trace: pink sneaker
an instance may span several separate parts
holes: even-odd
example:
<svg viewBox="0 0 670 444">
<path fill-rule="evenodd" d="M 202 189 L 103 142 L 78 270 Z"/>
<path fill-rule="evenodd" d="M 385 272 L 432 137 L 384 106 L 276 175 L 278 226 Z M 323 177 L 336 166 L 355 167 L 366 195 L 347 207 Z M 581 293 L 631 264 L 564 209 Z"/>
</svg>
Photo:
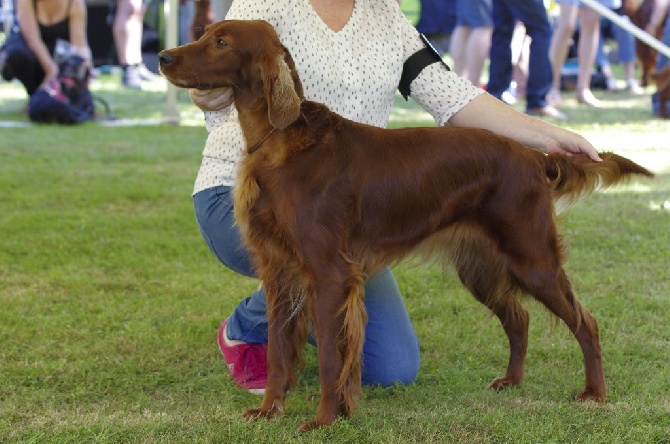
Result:
<svg viewBox="0 0 670 444">
<path fill-rule="evenodd" d="M 218 345 L 230 372 L 234 382 L 239 386 L 254 394 L 264 395 L 267 380 L 267 361 L 266 344 L 256 344 L 233 340 L 228 339 L 225 332 L 228 320 L 226 318 L 221 325 L 218 332 L 217 339 Z"/>
</svg>

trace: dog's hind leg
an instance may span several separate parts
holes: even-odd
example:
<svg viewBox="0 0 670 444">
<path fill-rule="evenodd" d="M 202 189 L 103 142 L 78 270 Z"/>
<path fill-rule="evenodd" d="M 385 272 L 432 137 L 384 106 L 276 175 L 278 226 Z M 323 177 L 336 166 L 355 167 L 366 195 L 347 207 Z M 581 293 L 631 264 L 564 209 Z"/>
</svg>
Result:
<svg viewBox="0 0 670 444">
<path fill-rule="evenodd" d="M 528 313 L 515 298 L 511 294 L 504 303 L 495 303 L 491 308 L 493 312 L 499 319 L 508 337 L 510 349 L 510 355 L 506 373 L 504 376 L 496 378 L 489 384 L 489 388 L 497 390 L 510 386 L 514 386 L 518 384 L 523 380 L 524 374 L 525 359 L 528 342 L 528 333 L 529 317 Z"/>
<path fill-rule="evenodd" d="M 495 390 L 519 384 L 524 378 L 524 363 L 527 349 L 528 339 L 529 314 L 517 300 L 515 295 L 518 289 L 505 267 L 503 258 L 498 257 L 487 241 L 475 237 L 468 239 L 462 237 L 458 249 L 460 253 L 454 256 L 452 260 L 457 270 L 460 280 L 473 295 L 478 300 L 493 312 L 498 318 L 508 338 L 510 349 L 509 360 L 505 376 L 495 378 L 488 387 Z"/>
<path fill-rule="evenodd" d="M 570 283 L 563 269 L 559 265 L 558 270 L 547 269 L 543 270 L 533 269 L 524 279 L 523 284 L 527 289 L 529 293 L 549 309 L 554 315 L 563 320 L 574 335 L 581 347 L 584 359 L 585 369 L 585 389 L 576 396 L 576 400 L 591 400 L 603 403 L 606 399 L 606 390 L 597 321 L 591 314 L 575 297 L 572 291 Z"/>
<path fill-rule="evenodd" d="M 481 214 L 480 225 L 486 227 L 487 236 L 495 245 L 496 256 L 503 258 L 504 269 L 508 272 L 514 285 L 540 302 L 553 314 L 565 322 L 579 343 L 584 357 L 586 382 L 584 390 L 578 395 L 576 399 L 585 400 L 605 401 L 606 392 L 597 324 L 596 320 L 575 298 L 569 281 L 562 267 L 564 256 L 564 249 L 560 238 L 557 233 L 551 201 L 537 179 L 537 186 L 528 186 L 526 193 L 522 189 L 506 187 L 502 189 L 500 196 L 494 196 Z M 528 177 L 530 185 L 532 177 Z"/>
<path fill-rule="evenodd" d="M 516 299 L 513 294 L 505 295 L 503 300 L 497 300 L 491 301 L 489 291 L 481 291 L 480 286 L 468 287 L 478 300 L 488 307 L 498 318 L 508 338 L 510 350 L 508 365 L 505 375 L 494 379 L 489 385 L 490 389 L 498 390 L 508 387 L 518 385 L 524 378 L 525 359 L 527 350 L 528 338 L 529 314 Z"/>
<path fill-rule="evenodd" d="M 597 322 L 585 307 L 575 298 L 569 281 L 561 265 L 561 249 L 560 241 L 552 225 L 530 222 L 526 223 L 523 234 L 507 235 L 501 230 L 500 243 L 508 260 L 509 268 L 520 288 L 540 302 L 552 313 L 565 322 L 579 343 L 584 357 L 586 382 L 584 390 L 576 397 L 580 400 L 592 400 L 605 402 L 606 392 L 599 339 Z"/>
</svg>

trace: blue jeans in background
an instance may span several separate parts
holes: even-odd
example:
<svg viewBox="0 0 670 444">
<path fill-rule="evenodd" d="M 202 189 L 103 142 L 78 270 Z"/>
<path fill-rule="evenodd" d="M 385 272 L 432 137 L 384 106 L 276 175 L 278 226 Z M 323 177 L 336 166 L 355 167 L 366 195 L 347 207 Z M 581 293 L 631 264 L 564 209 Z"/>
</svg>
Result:
<svg viewBox="0 0 670 444">
<path fill-rule="evenodd" d="M 367 280 L 365 287 L 365 304 L 368 316 L 363 351 L 362 384 L 388 386 L 398 383 L 408 384 L 416 379 L 420 364 L 419 343 L 405 307 L 396 282 L 390 270 L 386 269 Z M 249 254 L 242 244 L 238 230 L 234 223 L 232 187 L 218 186 L 196 193 L 193 197 L 196 217 L 203 236 L 210 249 L 225 266 L 242 275 L 253 277 L 254 273 Z M 253 343 L 267 343 L 268 325 L 264 290 L 261 288 L 249 297 L 240 302 L 228 320 L 227 334 L 230 339 Z"/>
<path fill-rule="evenodd" d="M 622 28 L 606 19 L 601 19 L 601 29 L 604 29 L 609 26 L 611 30 L 611 33 L 617 43 L 617 47 L 618 63 L 628 63 L 636 61 L 637 58 L 635 44 L 635 37 Z M 604 40 L 601 35 L 596 56 L 596 64 L 600 66 L 605 66 L 610 64 L 607 56 L 604 51 Z M 621 14 L 620 16 L 623 20 L 630 22 L 630 18 Z"/>
<path fill-rule="evenodd" d="M 490 63 L 489 82 L 486 90 L 499 100 L 511 84 L 513 74 L 511 42 L 517 20 L 525 24 L 526 32 L 531 38 L 527 87 L 526 94 L 526 110 L 542 108 L 547 105 L 546 96 L 552 86 L 552 68 L 549 56 L 549 50 L 552 34 L 552 30 L 547 15 L 543 0 L 493 0 L 492 7 L 492 14 L 494 25 L 490 54 Z"/>
<path fill-rule="evenodd" d="M 661 39 L 661 42 L 670 47 L 670 19 L 666 21 L 665 25 Z M 657 58 L 656 70 L 661 70 L 668 62 L 668 57 L 663 54 L 659 52 Z"/>
</svg>

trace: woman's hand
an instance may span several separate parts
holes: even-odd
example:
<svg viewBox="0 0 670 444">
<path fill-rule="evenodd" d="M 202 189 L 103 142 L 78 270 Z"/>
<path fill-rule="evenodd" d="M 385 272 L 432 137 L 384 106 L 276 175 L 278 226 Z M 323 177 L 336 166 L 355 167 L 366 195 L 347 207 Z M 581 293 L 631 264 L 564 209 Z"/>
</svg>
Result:
<svg viewBox="0 0 670 444">
<path fill-rule="evenodd" d="M 594 161 L 602 160 L 593 145 L 584 138 L 578 134 L 516 111 L 501 101 L 484 92 L 451 117 L 449 123 L 456 126 L 467 127 L 483 128 L 511 138 L 525 145 L 547 153 L 558 153 L 566 155 L 574 155 L 581 154 L 586 155 Z"/>
<path fill-rule="evenodd" d="M 40 87 L 44 88 L 54 83 L 53 82 L 58 80 L 59 69 L 58 66 L 52 58 L 48 58 L 50 59 L 43 64 L 43 70 L 45 71 L 45 75 L 42 83 Z"/>
<path fill-rule="evenodd" d="M 189 94 L 193 103 L 203 111 L 218 111 L 228 107 L 234 102 L 234 93 L 232 87 L 224 87 L 206 90 L 189 89 Z"/>
<path fill-rule="evenodd" d="M 586 155 L 594 161 L 601 161 L 599 154 L 590 142 L 580 135 L 576 133 L 557 127 L 553 126 L 547 131 L 549 139 L 543 148 L 548 153 L 556 153 L 570 156 L 573 155 Z"/>
</svg>

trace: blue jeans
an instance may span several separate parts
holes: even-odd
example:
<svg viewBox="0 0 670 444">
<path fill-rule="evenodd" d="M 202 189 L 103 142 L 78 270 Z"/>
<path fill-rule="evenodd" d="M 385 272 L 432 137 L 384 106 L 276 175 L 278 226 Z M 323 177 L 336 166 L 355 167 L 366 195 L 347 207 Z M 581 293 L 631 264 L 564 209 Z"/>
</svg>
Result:
<svg viewBox="0 0 670 444">
<path fill-rule="evenodd" d="M 670 46 L 670 20 L 666 20 L 665 26 L 661 38 L 661 42 L 665 44 Z M 663 54 L 659 52 L 658 55 L 656 67 L 657 70 L 661 70 L 668 62 L 668 57 Z"/>
<path fill-rule="evenodd" d="M 419 343 L 391 270 L 387 269 L 367 280 L 365 288 L 365 304 L 368 315 L 363 352 L 363 365 L 362 384 L 389 386 L 399 382 L 407 385 L 416 379 L 420 364 Z M 232 187 L 218 186 L 196 193 L 193 197 L 196 217 L 203 236 L 210 249 L 225 266 L 242 275 L 253 277 L 254 273 L 249 255 L 243 246 L 233 217 Z M 231 339 L 254 343 L 266 343 L 268 332 L 265 296 L 262 288 L 240 302 L 228 320 L 227 335 Z"/>
<path fill-rule="evenodd" d="M 552 85 L 552 69 L 549 57 L 549 48 L 552 35 L 552 31 L 544 5 L 543 0 L 493 0 L 492 7 L 492 14 L 494 25 L 490 53 L 490 70 L 487 91 L 494 96 L 500 99 L 502 95 L 508 88 L 512 80 L 513 69 L 512 64 L 511 43 L 516 21 L 520 20 L 525 25 L 527 34 L 531 37 L 527 89 L 526 94 L 526 110 L 547 106 L 546 97 Z"/>
<path fill-rule="evenodd" d="M 618 58 L 621 63 L 627 63 L 636 61 L 637 58 L 635 45 L 635 37 L 622 28 L 612 23 L 612 28 L 613 34 L 617 42 L 618 50 Z M 621 15 L 619 16 L 626 21 L 630 22 L 630 20 L 627 16 Z"/>
<path fill-rule="evenodd" d="M 491 14 L 491 0 L 456 0 L 456 25 L 470 28 L 487 27 L 491 27 L 493 24 Z"/>
<path fill-rule="evenodd" d="M 621 63 L 635 62 L 636 58 L 635 37 L 620 27 L 606 19 L 601 19 L 601 30 L 610 25 L 612 35 L 617 42 L 618 56 L 618 61 Z M 606 66 L 610 64 L 607 56 L 604 51 L 604 40 L 601 35 L 596 56 L 596 64 L 600 66 Z M 630 20 L 627 16 L 621 15 L 620 16 L 623 20 L 630 22 Z"/>
<path fill-rule="evenodd" d="M 610 9 L 616 9 L 621 7 L 621 0 L 598 0 L 600 4 Z M 580 3 L 580 0 L 556 0 L 556 3 L 561 4 L 561 3 L 570 4 L 576 5 Z M 586 7 L 583 5 L 581 5 L 581 7 Z"/>
</svg>

